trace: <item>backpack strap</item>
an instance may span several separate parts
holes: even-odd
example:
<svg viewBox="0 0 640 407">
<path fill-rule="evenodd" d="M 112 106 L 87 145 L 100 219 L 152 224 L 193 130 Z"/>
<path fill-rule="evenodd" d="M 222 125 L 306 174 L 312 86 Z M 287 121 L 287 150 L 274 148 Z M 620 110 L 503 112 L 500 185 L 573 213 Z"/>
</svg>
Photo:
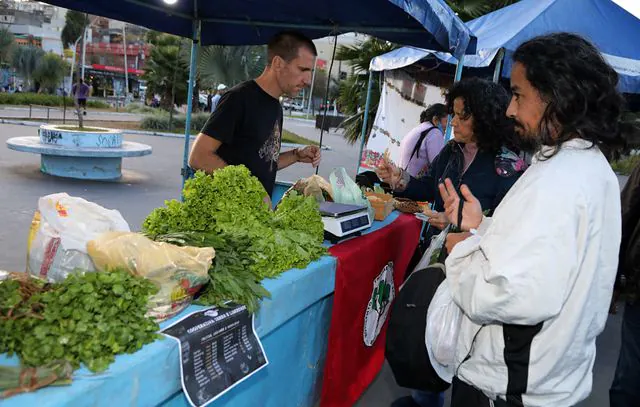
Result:
<svg viewBox="0 0 640 407">
<path fill-rule="evenodd" d="M 414 156 L 414 155 L 419 158 L 419 151 L 425 139 L 432 130 L 437 129 L 437 126 L 433 126 L 428 129 L 422 132 L 421 133 L 415 145 L 411 155 L 406 165 L 405 170 L 407 169 L 410 163 Z"/>
</svg>

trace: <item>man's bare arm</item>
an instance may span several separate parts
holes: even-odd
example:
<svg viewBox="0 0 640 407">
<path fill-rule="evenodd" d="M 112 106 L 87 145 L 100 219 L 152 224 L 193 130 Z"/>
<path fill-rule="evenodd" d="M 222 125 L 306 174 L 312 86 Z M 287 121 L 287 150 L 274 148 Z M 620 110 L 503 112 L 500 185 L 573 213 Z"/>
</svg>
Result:
<svg viewBox="0 0 640 407">
<path fill-rule="evenodd" d="M 219 140 L 204 134 L 200 133 L 197 137 L 194 143 L 189 156 L 189 166 L 195 170 L 202 170 L 209 174 L 216 170 L 227 166 L 227 163 L 215 153 L 222 144 Z"/>
<path fill-rule="evenodd" d="M 296 147 L 295 149 L 281 153 L 278 160 L 278 170 L 284 169 L 291 165 L 296 163 L 299 161 L 298 150 Z"/>
</svg>

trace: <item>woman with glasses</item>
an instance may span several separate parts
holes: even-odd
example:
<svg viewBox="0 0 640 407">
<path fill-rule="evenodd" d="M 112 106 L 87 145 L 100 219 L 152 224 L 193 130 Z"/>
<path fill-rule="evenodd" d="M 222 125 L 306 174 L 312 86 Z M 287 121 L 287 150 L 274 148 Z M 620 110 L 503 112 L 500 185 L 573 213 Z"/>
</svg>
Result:
<svg viewBox="0 0 640 407">
<path fill-rule="evenodd" d="M 513 122 L 505 115 L 510 99 L 508 92 L 500 85 L 483 79 L 471 78 L 454 84 L 449 90 L 446 97 L 448 110 L 452 116 L 453 139 L 446 145 L 435 159 L 426 175 L 418 178 L 413 177 L 404 169 L 386 161 L 376 171 L 381 180 L 391 185 L 395 196 L 407 198 L 417 201 L 428 201 L 434 203 L 432 210 L 425 211 L 431 225 L 441 231 L 449 224 L 443 212 L 443 204 L 437 185 L 449 177 L 457 188 L 463 184 L 469 186 L 480 201 L 484 210 L 493 211 L 524 170 L 526 164 L 513 149 L 514 131 Z"/>
</svg>

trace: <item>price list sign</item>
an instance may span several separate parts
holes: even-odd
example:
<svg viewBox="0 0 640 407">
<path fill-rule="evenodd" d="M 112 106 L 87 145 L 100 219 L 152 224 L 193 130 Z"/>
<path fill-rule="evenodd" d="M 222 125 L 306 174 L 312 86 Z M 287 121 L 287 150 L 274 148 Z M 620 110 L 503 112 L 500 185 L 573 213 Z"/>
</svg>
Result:
<svg viewBox="0 0 640 407">
<path fill-rule="evenodd" d="M 178 341 L 180 346 L 182 387 L 190 404 L 195 407 L 205 406 L 220 397 L 226 392 L 267 365 L 268 361 L 261 342 L 255 333 L 253 316 L 247 310 L 245 306 L 233 306 L 226 308 L 210 308 L 189 314 L 162 331 L 165 335 Z"/>
</svg>

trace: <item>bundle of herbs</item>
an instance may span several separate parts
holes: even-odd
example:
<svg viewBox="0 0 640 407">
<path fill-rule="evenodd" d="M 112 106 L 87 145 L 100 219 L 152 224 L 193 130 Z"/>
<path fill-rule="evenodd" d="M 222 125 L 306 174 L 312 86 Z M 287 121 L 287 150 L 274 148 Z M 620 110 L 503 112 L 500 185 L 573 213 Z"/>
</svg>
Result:
<svg viewBox="0 0 640 407">
<path fill-rule="evenodd" d="M 0 283 L 0 353 L 16 354 L 24 366 L 31 367 L 45 366 L 56 361 L 67 361 L 74 369 L 83 364 L 90 370 L 96 372 L 104 371 L 114 360 L 117 354 L 134 352 L 156 339 L 159 327 L 156 322 L 146 316 L 148 298 L 158 290 L 150 281 L 134 276 L 123 270 L 116 269 L 108 272 L 83 272 L 79 270 L 60 283 L 46 284 L 34 279 L 8 280 Z"/>
<path fill-rule="evenodd" d="M 219 305 L 227 300 L 246 305 L 251 310 L 257 310 L 259 299 L 269 294 L 259 283 L 265 278 L 273 278 L 292 268 L 303 268 L 326 253 L 326 249 L 322 245 L 324 238 L 324 230 L 317 202 L 314 198 L 291 193 L 280 202 L 276 210 L 272 211 L 265 199 L 267 194 L 262 185 L 244 166 L 228 166 L 215 172 L 214 177 L 199 172 L 184 185 L 184 202 L 168 201 L 165 207 L 155 209 L 143 222 L 143 231 L 154 239 L 184 246 L 213 247 L 216 251 L 216 257 L 210 271 L 211 282 L 205 289 L 198 302 L 205 305 Z"/>
</svg>

